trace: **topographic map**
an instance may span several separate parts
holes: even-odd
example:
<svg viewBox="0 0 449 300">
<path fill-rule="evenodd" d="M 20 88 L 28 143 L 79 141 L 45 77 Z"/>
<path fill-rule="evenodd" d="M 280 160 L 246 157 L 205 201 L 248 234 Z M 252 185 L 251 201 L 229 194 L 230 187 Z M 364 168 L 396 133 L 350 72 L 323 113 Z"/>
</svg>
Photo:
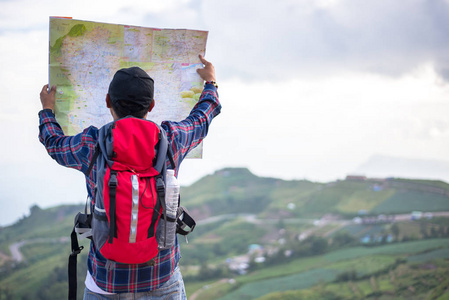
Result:
<svg viewBox="0 0 449 300">
<path fill-rule="evenodd" d="M 66 135 L 74 135 L 91 125 L 99 127 L 113 120 L 105 101 L 110 81 L 117 70 L 137 65 L 144 70 L 155 80 L 155 107 L 148 116 L 149 119 L 159 124 L 164 120 L 179 121 L 183 120 L 197 102 L 202 91 L 203 81 L 195 71 L 202 66 L 197 54 L 204 55 L 208 32 L 182 29 L 160 29 L 85 21 L 66 18 L 50 17 L 49 84 L 57 86 L 56 101 L 56 117 Z M 188 157 L 201 157 L 202 149 L 201 144 Z"/>
</svg>

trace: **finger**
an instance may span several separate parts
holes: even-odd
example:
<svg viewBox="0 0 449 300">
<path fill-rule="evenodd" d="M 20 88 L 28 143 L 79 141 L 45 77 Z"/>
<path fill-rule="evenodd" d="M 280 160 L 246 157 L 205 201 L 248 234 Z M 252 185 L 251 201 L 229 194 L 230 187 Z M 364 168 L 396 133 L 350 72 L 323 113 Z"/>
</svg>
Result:
<svg viewBox="0 0 449 300">
<path fill-rule="evenodd" d="M 209 62 L 200 54 L 199 53 L 199 57 L 202 63 L 205 65 L 209 64 Z"/>
<path fill-rule="evenodd" d="M 56 93 L 56 86 L 55 85 L 51 87 L 50 93 Z"/>
<path fill-rule="evenodd" d="M 41 93 L 45 91 L 46 92 L 48 92 L 48 84 L 44 85 L 41 91 Z"/>
</svg>

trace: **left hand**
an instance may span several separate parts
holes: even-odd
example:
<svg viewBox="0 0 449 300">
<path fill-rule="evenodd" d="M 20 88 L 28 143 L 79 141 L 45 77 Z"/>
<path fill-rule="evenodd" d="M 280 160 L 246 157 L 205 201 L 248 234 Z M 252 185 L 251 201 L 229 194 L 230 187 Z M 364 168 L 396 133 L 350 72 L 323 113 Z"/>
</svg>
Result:
<svg viewBox="0 0 449 300">
<path fill-rule="evenodd" d="M 52 87 L 49 93 L 48 90 L 48 84 L 46 85 L 44 85 L 42 89 L 40 94 L 40 98 L 42 105 L 42 109 L 51 109 L 53 112 L 55 108 L 55 100 L 56 86 L 52 86 Z"/>
</svg>

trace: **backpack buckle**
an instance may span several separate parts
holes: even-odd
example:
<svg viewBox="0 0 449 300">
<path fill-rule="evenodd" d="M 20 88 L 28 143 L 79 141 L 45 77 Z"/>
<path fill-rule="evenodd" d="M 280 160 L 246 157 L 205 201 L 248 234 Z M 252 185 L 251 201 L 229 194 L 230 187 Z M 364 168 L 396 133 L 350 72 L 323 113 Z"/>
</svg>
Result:
<svg viewBox="0 0 449 300">
<path fill-rule="evenodd" d="M 117 187 L 118 182 L 117 179 L 117 175 L 118 174 L 114 173 L 110 175 L 110 178 L 108 183 L 109 187 Z"/>
<path fill-rule="evenodd" d="M 80 254 L 80 253 L 84 248 L 84 246 L 81 246 L 76 249 L 72 250 L 72 253 L 69 255 L 74 256 L 75 256 L 79 254 Z"/>
<path fill-rule="evenodd" d="M 158 195 L 165 195 L 165 185 L 162 176 L 157 176 L 156 181 L 156 190 Z"/>
<path fill-rule="evenodd" d="M 189 214 L 188 210 L 184 207 L 180 207 L 179 206 L 177 216 L 178 214 L 176 233 L 186 236 L 193 231 L 196 225 L 196 223 L 192 216 Z"/>
</svg>

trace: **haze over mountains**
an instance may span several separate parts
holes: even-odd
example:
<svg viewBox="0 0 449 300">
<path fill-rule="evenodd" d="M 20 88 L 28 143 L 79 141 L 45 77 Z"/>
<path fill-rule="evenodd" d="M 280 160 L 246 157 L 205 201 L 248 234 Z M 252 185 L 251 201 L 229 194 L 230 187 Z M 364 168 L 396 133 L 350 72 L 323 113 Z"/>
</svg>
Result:
<svg viewBox="0 0 449 300">
<path fill-rule="evenodd" d="M 370 158 L 364 163 L 359 166 L 353 173 L 354 174 L 364 175 L 368 177 L 396 177 L 414 179 L 434 179 L 449 182 L 449 161 L 432 160 L 403 158 L 381 155 L 375 155 Z"/>
<path fill-rule="evenodd" d="M 39 175 L 28 171 L 27 163 L 19 164 L 5 164 L 1 165 L 3 171 L 0 175 L 0 205 L 5 208 L 0 214 L 0 226 L 7 226 L 29 213 L 29 209 L 34 203 L 44 208 L 62 204 L 73 204 L 85 202 L 86 194 L 84 179 L 82 174 L 66 168 L 62 168 L 55 163 L 42 162 Z M 449 182 L 449 161 L 411 159 L 381 155 L 375 155 L 362 164 L 349 174 L 342 173 L 338 179 L 344 179 L 346 175 L 362 175 L 373 178 L 385 178 L 389 177 L 402 178 L 440 180 Z M 202 181 L 200 177 L 196 182 Z"/>
</svg>

